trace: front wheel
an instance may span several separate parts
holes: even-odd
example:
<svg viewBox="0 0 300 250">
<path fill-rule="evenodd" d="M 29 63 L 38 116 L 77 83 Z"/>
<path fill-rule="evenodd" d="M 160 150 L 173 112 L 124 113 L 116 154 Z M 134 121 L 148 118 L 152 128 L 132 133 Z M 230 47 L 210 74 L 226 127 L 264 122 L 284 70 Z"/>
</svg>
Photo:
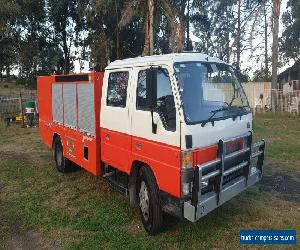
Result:
<svg viewBox="0 0 300 250">
<path fill-rule="evenodd" d="M 140 211 L 142 222 L 146 231 L 151 235 L 155 235 L 161 231 L 163 226 L 163 213 L 160 205 L 159 198 L 159 190 L 154 176 L 152 172 L 146 167 L 142 167 L 139 176 L 138 182 L 139 186 L 138 190 L 139 204 Z"/>
</svg>

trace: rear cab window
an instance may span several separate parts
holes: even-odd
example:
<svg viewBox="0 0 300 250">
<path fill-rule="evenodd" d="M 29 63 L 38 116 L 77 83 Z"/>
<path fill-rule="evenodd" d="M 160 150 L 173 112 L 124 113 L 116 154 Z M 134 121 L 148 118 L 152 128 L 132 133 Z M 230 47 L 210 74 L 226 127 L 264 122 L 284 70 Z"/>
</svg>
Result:
<svg viewBox="0 0 300 250">
<path fill-rule="evenodd" d="M 122 107 L 122 108 L 126 107 L 127 91 L 129 76 L 129 72 L 127 71 L 119 71 L 117 72 L 111 72 L 109 75 L 108 79 L 107 98 L 106 102 L 107 106 L 118 107 Z"/>
</svg>

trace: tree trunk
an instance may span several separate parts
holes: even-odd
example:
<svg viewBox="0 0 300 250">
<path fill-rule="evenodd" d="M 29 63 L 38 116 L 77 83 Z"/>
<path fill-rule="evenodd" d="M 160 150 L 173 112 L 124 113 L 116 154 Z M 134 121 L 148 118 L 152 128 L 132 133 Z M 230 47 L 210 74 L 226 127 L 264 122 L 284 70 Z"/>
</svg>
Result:
<svg viewBox="0 0 300 250">
<path fill-rule="evenodd" d="M 228 31 L 227 33 L 226 31 L 225 40 L 226 38 L 225 45 L 225 53 L 222 51 L 221 53 L 223 54 L 222 57 L 227 59 L 224 60 L 228 63 L 230 63 L 230 39 L 229 28 L 228 24 L 229 24 L 228 12 L 226 12 L 227 17 L 227 21 L 226 28 Z"/>
<path fill-rule="evenodd" d="M 153 55 L 154 40 L 153 37 L 153 16 L 154 8 L 154 4 L 153 0 L 148 0 L 148 4 L 149 18 L 149 31 L 148 29 L 149 33 L 149 55 Z"/>
<path fill-rule="evenodd" d="M 147 5 L 147 12 L 145 20 L 145 39 L 143 55 L 153 55 L 153 20 L 154 4 L 153 0 L 148 0 Z"/>
<path fill-rule="evenodd" d="M 169 42 L 172 53 L 179 53 L 183 51 L 184 50 L 186 41 L 185 36 L 185 20 L 184 18 L 173 3 L 174 2 L 169 0 L 165 0 L 163 1 L 162 1 L 164 13 L 167 19 L 170 32 Z"/>
<path fill-rule="evenodd" d="M 118 5 L 118 0 L 115 0 L 115 9 L 117 21 L 117 25 L 116 40 L 116 49 L 117 59 L 120 59 L 120 48 L 119 33 L 119 26 L 118 28 L 119 20 Z"/>
<path fill-rule="evenodd" d="M 277 89 L 277 79 L 278 59 L 278 40 L 279 24 L 280 10 L 281 0 L 273 0 L 273 15 L 272 19 L 273 23 L 273 36 L 272 55 L 272 86 L 271 84 L 272 89 L 273 89 L 271 98 L 272 110 L 274 113 L 277 104 L 276 99 L 276 94 L 274 90 Z"/>
<path fill-rule="evenodd" d="M 238 24 L 237 31 L 237 57 L 236 68 L 239 73 L 240 69 L 240 63 L 241 47 L 241 0 L 239 0 L 238 3 L 238 15 L 237 26 Z"/>
<path fill-rule="evenodd" d="M 263 5 L 264 3 L 264 39 L 265 44 L 264 48 L 265 60 L 265 70 L 264 68 L 265 74 L 265 81 L 268 81 L 268 76 L 269 72 L 268 65 L 268 26 L 267 19 L 266 4 L 266 0 L 264 0 Z"/>
<path fill-rule="evenodd" d="M 6 67 L 6 77 L 10 77 L 10 67 L 8 64 Z"/>
<path fill-rule="evenodd" d="M 70 59 L 69 50 L 67 42 L 67 34 L 65 30 L 62 33 L 63 50 L 64 56 L 64 74 L 69 74 L 70 70 Z"/>
<path fill-rule="evenodd" d="M 149 55 L 149 41 L 150 43 L 149 34 L 149 13 L 147 12 L 145 17 L 144 30 L 145 35 L 144 42 L 143 56 L 145 56 Z"/>
<path fill-rule="evenodd" d="M 190 26 L 189 28 L 190 24 L 190 4 L 189 0 L 187 2 L 187 16 L 186 23 L 187 27 L 186 25 L 187 34 L 186 47 L 187 51 L 190 51 L 191 50 L 190 46 L 191 48 L 190 43 Z"/>
</svg>

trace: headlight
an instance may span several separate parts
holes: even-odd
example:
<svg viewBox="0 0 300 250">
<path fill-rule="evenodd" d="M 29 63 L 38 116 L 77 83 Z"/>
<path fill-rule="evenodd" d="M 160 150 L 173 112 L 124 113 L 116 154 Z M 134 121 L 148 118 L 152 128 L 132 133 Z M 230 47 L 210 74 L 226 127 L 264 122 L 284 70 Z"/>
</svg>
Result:
<svg viewBox="0 0 300 250">
<path fill-rule="evenodd" d="M 191 190 L 191 184 L 189 183 L 183 183 L 182 186 L 182 195 L 185 196 L 189 195 L 191 191 L 190 188 Z"/>
</svg>

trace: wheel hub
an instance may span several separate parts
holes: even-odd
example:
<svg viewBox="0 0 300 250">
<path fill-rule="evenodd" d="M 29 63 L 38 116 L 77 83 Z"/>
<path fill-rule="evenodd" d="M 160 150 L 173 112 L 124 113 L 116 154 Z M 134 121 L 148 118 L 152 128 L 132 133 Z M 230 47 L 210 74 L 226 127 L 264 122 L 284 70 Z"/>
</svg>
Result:
<svg viewBox="0 0 300 250">
<path fill-rule="evenodd" d="M 140 202 L 140 206 L 143 216 L 145 220 L 148 220 L 149 216 L 149 199 L 148 190 L 146 185 L 144 181 L 142 181 L 139 194 Z"/>
</svg>

